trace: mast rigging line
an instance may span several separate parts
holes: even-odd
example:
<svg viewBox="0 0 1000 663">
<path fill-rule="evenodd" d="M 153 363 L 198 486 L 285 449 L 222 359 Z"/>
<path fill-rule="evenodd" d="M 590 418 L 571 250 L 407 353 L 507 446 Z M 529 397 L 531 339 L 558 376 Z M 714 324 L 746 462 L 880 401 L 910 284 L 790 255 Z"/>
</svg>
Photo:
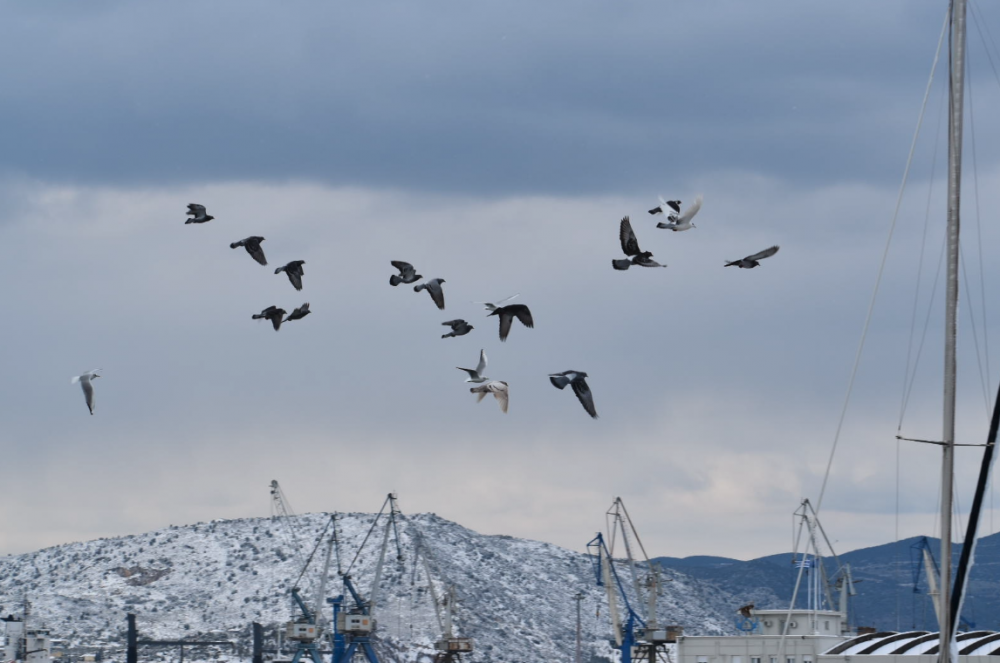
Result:
<svg viewBox="0 0 1000 663">
<path fill-rule="evenodd" d="M 820 491 L 814 511 L 818 514 L 821 509 L 832 467 L 860 363 L 879 290 L 884 272 L 889 250 L 896 226 L 900 209 L 929 97 L 950 17 L 950 7 L 945 18 L 922 103 L 898 195 L 876 279 L 855 357 L 843 406 L 838 422 Z"/>
<path fill-rule="evenodd" d="M 909 402 L 930 324 L 942 268 L 944 263 L 944 242 L 941 243 L 937 267 L 931 289 L 922 331 L 915 358 L 913 354 L 913 343 L 919 305 L 922 277 L 926 254 L 927 237 L 930 225 L 930 214 L 942 124 L 947 88 L 942 88 L 938 112 L 937 132 L 933 145 L 933 149 L 925 209 L 924 230 L 922 236 L 920 259 L 918 266 L 916 285 L 914 289 L 913 311 L 911 317 L 911 327 L 904 376 L 902 398 L 897 430 L 901 431 L 904 418 Z"/>
</svg>

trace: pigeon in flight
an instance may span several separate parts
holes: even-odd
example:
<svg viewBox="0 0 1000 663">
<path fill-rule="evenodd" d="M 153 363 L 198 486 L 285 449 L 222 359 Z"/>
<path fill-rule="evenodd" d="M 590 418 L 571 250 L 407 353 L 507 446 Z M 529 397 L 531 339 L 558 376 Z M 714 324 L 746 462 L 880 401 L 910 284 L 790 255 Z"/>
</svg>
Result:
<svg viewBox="0 0 1000 663">
<path fill-rule="evenodd" d="M 286 323 L 290 321 L 299 320 L 310 314 L 309 303 L 307 302 L 297 308 L 282 321 Z"/>
<path fill-rule="evenodd" d="M 612 265 L 615 270 L 623 271 L 628 269 L 632 265 L 637 265 L 645 267 L 666 267 L 666 265 L 662 265 L 651 259 L 653 254 L 650 252 L 642 252 L 638 245 L 637 239 L 630 223 L 629 216 L 624 216 L 620 223 L 620 241 L 623 252 L 628 256 L 632 256 L 632 260 L 626 259 L 612 259 Z"/>
<path fill-rule="evenodd" d="M 444 322 L 441 324 L 452 327 L 452 331 L 443 335 L 442 338 L 455 337 L 467 334 L 475 328 L 462 319 L 453 320 Z"/>
<path fill-rule="evenodd" d="M 778 252 L 780 246 L 776 245 L 752 255 L 743 258 L 735 261 L 727 261 L 725 266 L 736 266 L 745 269 L 751 269 L 759 266 L 759 261 L 772 256 Z"/>
<path fill-rule="evenodd" d="M 498 301 L 494 303 L 492 302 L 472 302 L 474 303 L 483 304 L 486 310 L 491 311 L 495 310 L 497 308 L 502 304 L 519 296 L 519 293 L 514 295 Z"/>
<path fill-rule="evenodd" d="M 441 284 L 445 283 L 445 280 L 440 278 L 427 280 L 425 283 L 414 286 L 414 291 L 419 292 L 422 290 L 426 290 L 436 305 L 441 310 L 445 310 L 445 305 L 444 296 Z"/>
<path fill-rule="evenodd" d="M 275 306 L 270 306 L 262 310 L 261 314 L 256 314 L 252 315 L 252 319 L 267 319 L 271 321 L 275 331 L 278 331 L 282 323 L 282 318 L 286 313 L 286 311 Z"/>
<path fill-rule="evenodd" d="M 259 236 L 252 236 L 230 244 L 231 249 L 235 249 L 241 246 L 243 246 L 253 259 L 262 265 L 268 265 L 265 256 L 260 244 L 266 238 Z"/>
<path fill-rule="evenodd" d="M 492 381 L 479 386 L 470 388 L 470 392 L 477 394 L 477 402 L 481 402 L 488 393 L 492 393 L 495 397 L 503 413 L 507 414 L 509 401 L 508 384 L 503 381 Z"/>
<path fill-rule="evenodd" d="M 703 197 L 700 193 L 696 198 L 695 202 L 682 213 L 678 215 L 673 215 L 668 217 L 668 223 L 659 222 L 656 228 L 669 229 L 673 231 L 684 231 L 697 226 L 692 223 L 692 220 L 699 211 L 703 201 Z"/>
<path fill-rule="evenodd" d="M 390 275 L 390 285 L 395 286 L 401 283 L 413 283 L 422 278 L 422 275 L 416 274 L 415 268 L 409 263 L 402 261 L 391 260 L 392 266 L 399 270 L 400 275 Z"/>
<path fill-rule="evenodd" d="M 302 277 L 305 273 L 301 266 L 305 264 L 305 260 L 296 260 L 290 262 L 283 266 L 276 269 L 274 274 L 277 274 L 283 271 L 286 273 L 290 282 L 296 290 L 302 290 Z"/>
<path fill-rule="evenodd" d="M 499 336 L 501 341 L 506 341 L 508 335 L 511 329 L 513 319 L 516 317 L 522 324 L 528 328 L 534 328 L 532 315 L 527 305 L 515 304 L 501 307 L 496 307 L 487 317 L 498 315 L 500 320 L 499 329 Z"/>
<path fill-rule="evenodd" d="M 197 223 L 204 223 L 216 218 L 213 216 L 207 215 L 205 205 L 197 204 L 192 203 L 187 205 L 188 209 L 187 214 L 193 217 L 186 220 L 184 224 Z"/>
<path fill-rule="evenodd" d="M 662 214 L 669 218 L 675 216 L 680 213 L 681 200 L 677 200 L 665 201 L 662 196 L 659 196 L 660 206 L 654 208 L 649 210 L 650 215 Z"/>
<path fill-rule="evenodd" d="M 592 418 L 598 418 L 592 394 L 585 380 L 588 375 L 584 372 L 571 370 L 549 375 L 550 382 L 556 387 L 561 390 L 570 385 L 583 407 Z"/>
<path fill-rule="evenodd" d="M 488 361 L 484 350 L 481 350 L 480 359 L 476 369 L 471 369 L 456 367 L 459 370 L 466 371 L 469 375 L 465 382 L 480 383 L 486 382 L 489 378 L 483 375 Z"/>
<path fill-rule="evenodd" d="M 92 379 L 102 377 L 96 372 L 102 369 L 95 369 L 81 375 L 71 378 L 71 384 L 80 383 L 84 394 L 86 403 L 91 415 L 94 415 L 94 392 L 92 384 Z"/>
</svg>

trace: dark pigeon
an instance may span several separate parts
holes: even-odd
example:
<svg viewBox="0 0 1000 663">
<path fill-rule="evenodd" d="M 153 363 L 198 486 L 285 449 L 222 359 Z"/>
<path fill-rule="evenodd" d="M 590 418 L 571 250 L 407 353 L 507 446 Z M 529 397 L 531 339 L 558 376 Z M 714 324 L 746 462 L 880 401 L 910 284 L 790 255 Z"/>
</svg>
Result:
<svg viewBox="0 0 1000 663">
<path fill-rule="evenodd" d="M 252 319 L 267 319 L 271 321 L 275 331 L 278 331 L 282 323 L 282 319 L 286 312 L 286 311 L 275 306 L 270 306 L 262 310 L 261 314 L 256 314 L 252 315 Z"/>
<path fill-rule="evenodd" d="M 230 244 L 231 249 L 235 249 L 241 246 L 243 246 L 252 258 L 261 265 L 268 265 L 265 256 L 260 244 L 266 238 L 259 236 L 252 236 Z"/>
<path fill-rule="evenodd" d="M 307 302 L 295 309 L 294 309 L 292 313 L 287 316 L 283 322 L 287 323 L 290 321 L 299 320 L 303 318 L 311 312 L 309 307 L 309 303 Z"/>
<path fill-rule="evenodd" d="M 446 283 L 444 279 L 437 278 L 426 281 L 425 283 L 414 286 L 414 291 L 419 293 L 422 289 L 427 291 L 438 308 L 442 310 L 445 308 L 444 294 L 440 284 Z"/>
<path fill-rule="evenodd" d="M 592 418 L 598 418 L 592 394 L 585 380 L 588 374 L 581 371 L 572 370 L 549 375 L 550 382 L 556 387 L 561 390 L 570 385 L 583 407 Z"/>
<path fill-rule="evenodd" d="M 467 334 L 475 328 L 462 319 L 453 320 L 444 322 L 441 324 L 452 327 L 452 331 L 443 335 L 442 338 L 456 337 Z"/>
<path fill-rule="evenodd" d="M 302 290 L 302 277 L 305 273 L 301 266 L 305 264 L 305 260 L 296 260 L 290 262 L 283 266 L 276 269 L 274 274 L 277 274 L 283 271 L 286 273 L 290 282 L 296 290 Z"/>
<path fill-rule="evenodd" d="M 625 216 L 620 223 L 620 231 L 619 233 L 622 251 L 628 256 L 632 256 L 631 260 L 627 259 L 612 259 L 612 265 L 615 270 L 623 271 L 629 269 L 630 266 L 635 265 L 646 267 L 667 267 L 653 260 L 651 252 L 644 252 L 640 249 L 634 232 L 630 223 L 629 217 Z"/>
<path fill-rule="evenodd" d="M 743 258 L 735 261 L 730 261 L 726 262 L 725 266 L 736 266 L 745 269 L 751 269 L 759 266 L 759 261 L 772 256 L 778 252 L 779 246 L 776 245 L 752 255 Z"/>
<path fill-rule="evenodd" d="M 399 270 L 400 275 L 390 275 L 390 285 L 395 286 L 401 283 L 409 284 L 417 281 L 424 277 L 416 273 L 415 268 L 410 264 L 406 262 L 393 260 L 391 262 L 392 266 Z"/>
<path fill-rule="evenodd" d="M 506 341 L 508 335 L 511 329 L 513 319 L 516 317 L 525 326 L 529 328 L 533 328 L 533 320 L 532 315 L 527 305 L 517 304 L 495 308 L 487 317 L 496 315 L 500 317 L 499 336 L 501 341 Z"/>
<path fill-rule="evenodd" d="M 187 205 L 188 209 L 187 214 L 191 216 L 192 218 L 186 220 L 184 224 L 198 223 L 198 224 L 207 222 L 215 218 L 215 216 L 207 215 L 205 206 L 203 205 L 191 203 Z"/>
</svg>

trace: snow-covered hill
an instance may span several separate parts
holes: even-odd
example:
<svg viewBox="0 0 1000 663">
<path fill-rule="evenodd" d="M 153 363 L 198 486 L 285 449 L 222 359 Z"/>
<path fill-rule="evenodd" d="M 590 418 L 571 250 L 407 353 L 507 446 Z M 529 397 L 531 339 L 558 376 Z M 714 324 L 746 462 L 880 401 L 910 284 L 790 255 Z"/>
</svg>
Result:
<svg viewBox="0 0 1000 663">
<path fill-rule="evenodd" d="M 101 650 L 120 661 L 128 612 L 136 613 L 141 639 L 197 638 L 238 641 L 243 648 L 237 657 L 248 658 L 250 622 L 261 622 L 270 634 L 293 616 L 290 589 L 299 577 L 302 561 L 314 553 L 308 572 L 298 583 L 307 599 L 317 591 L 330 531 L 330 514 L 310 514 L 292 517 L 299 545 L 295 546 L 285 522 L 270 518 L 223 520 L 169 528 L 133 536 L 62 545 L 26 554 L 0 558 L 0 611 L 18 614 L 25 595 L 31 603 L 30 626 L 45 626 L 73 652 Z M 589 556 L 553 545 L 510 537 L 481 535 L 430 513 L 404 517 L 397 528 L 402 559 L 397 559 L 396 536 L 391 537 L 378 591 L 376 614 L 383 662 L 427 660 L 428 648 L 439 635 L 423 563 L 415 552 L 420 538 L 428 550 L 435 591 L 454 585 L 456 635 L 475 638 L 476 649 L 471 661 L 510 662 L 566 660 L 575 647 L 576 614 L 574 596 L 583 591 L 583 640 L 595 662 L 609 656 L 610 629 L 603 589 L 596 586 Z M 688 635 L 731 632 L 731 613 L 739 601 L 718 588 L 673 571 L 667 571 L 658 611 L 662 623 L 683 625 Z M 376 518 L 374 514 L 338 514 L 339 567 L 347 569 Z M 381 525 L 374 531 L 349 572 L 364 595 L 370 595 L 383 531 Z M 343 592 L 335 555 L 328 578 L 327 597 Z M 149 648 L 140 657 L 175 659 L 174 650 Z M 325 621 L 330 619 L 330 607 L 324 606 Z"/>
</svg>

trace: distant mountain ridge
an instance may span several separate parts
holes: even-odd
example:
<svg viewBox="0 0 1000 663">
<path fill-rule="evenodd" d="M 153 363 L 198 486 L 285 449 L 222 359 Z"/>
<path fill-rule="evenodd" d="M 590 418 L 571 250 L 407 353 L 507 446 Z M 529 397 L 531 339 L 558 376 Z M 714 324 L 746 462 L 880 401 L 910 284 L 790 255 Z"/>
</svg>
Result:
<svg viewBox="0 0 1000 663">
<path fill-rule="evenodd" d="M 851 621 L 854 625 L 873 626 L 880 630 L 920 629 L 936 631 L 936 620 L 922 569 L 915 593 L 913 580 L 915 565 L 913 547 L 922 537 L 912 537 L 901 541 L 856 550 L 839 555 L 840 561 L 851 566 L 857 594 L 850 602 Z M 745 561 L 722 557 L 698 556 L 683 558 L 660 557 L 655 560 L 663 566 L 715 585 L 762 608 L 788 608 L 798 570 L 791 565 L 791 552 Z M 978 629 L 1000 630 L 1000 532 L 980 539 L 976 553 L 976 562 L 971 573 L 963 616 Z M 927 537 L 937 559 L 940 540 Z M 955 544 L 952 549 L 955 566 L 962 546 Z M 799 605 L 805 605 L 805 592 L 800 590 Z"/>
</svg>

